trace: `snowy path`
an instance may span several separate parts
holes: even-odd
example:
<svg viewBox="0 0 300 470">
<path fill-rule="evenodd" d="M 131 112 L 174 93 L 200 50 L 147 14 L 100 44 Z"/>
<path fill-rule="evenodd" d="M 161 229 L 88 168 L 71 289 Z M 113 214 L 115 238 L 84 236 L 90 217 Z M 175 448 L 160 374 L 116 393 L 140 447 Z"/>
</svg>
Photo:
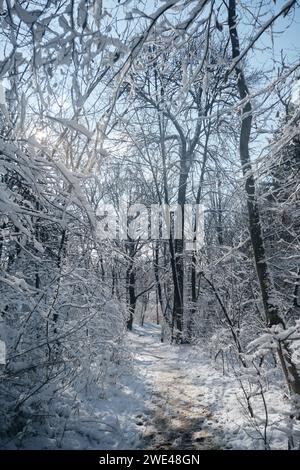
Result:
<svg viewBox="0 0 300 470">
<path fill-rule="evenodd" d="M 213 415 L 210 409 L 203 405 L 203 393 L 199 384 L 195 384 L 195 378 L 190 362 L 191 347 L 187 346 L 172 346 L 160 343 L 159 330 L 155 325 L 147 325 L 147 328 L 136 328 L 135 332 L 131 334 L 131 346 L 135 356 L 136 366 L 140 374 L 144 375 L 144 380 L 150 391 L 150 395 L 146 403 L 147 407 L 144 414 L 138 415 L 136 423 L 142 427 L 142 438 L 141 447 L 151 449 L 172 449 L 195 450 L 219 448 L 218 439 L 208 430 L 213 421 Z M 207 374 L 207 370 L 203 373 Z"/>
<path fill-rule="evenodd" d="M 239 384 L 230 372 L 219 367 L 204 348 L 185 345 L 172 345 L 160 342 L 160 327 L 152 324 L 147 324 L 143 327 L 134 326 L 134 332 L 128 333 L 124 347 L 125 356 L 119 375 L 111 374 L 111 382 L 106 382 L 106 388 L 99 388 L 99 382 L 91 383 L 89 389 L 81 387 L 74 400 L 74 390 L 70 387 L 62 397 L 53 396 L 55 414 L 48 419 L 47 426 L 41 427 L 38 434 L 29 432 L 18 446 L 11 439 L 4 441 L 1 448 L 10 449 L 22 448 L 31 449 L 92 449 L 103 450 L 148 449 L 193 450 L 216 449 L 264 449 L 263 433 L 265 422 L 263 418 L 263 403 L 255 397 L 257 418 L 252 422 L 242 406 L 243 395 Z M 268 442 L 271 449 L 287 449 L 286 424 L 276 410 L 280 409 L 288 416 L 288 402 L 283 400 L 282 389 L 272 386 L 265 392 L 266 400 L 274 405 L 268 408 Z"/>
</svg>

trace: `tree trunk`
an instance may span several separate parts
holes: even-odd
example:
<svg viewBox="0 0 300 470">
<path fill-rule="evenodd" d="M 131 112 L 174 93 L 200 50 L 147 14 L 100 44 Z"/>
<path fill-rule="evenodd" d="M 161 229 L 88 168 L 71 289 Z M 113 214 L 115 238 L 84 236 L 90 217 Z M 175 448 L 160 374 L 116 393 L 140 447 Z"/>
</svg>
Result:
<svg viewBox="0 0 300 470">
<path fill-rule="evenodd" d="M 156 241 L 156 244 L 154 249 L 155 253 L 154 260 L 154 273 L 156 285 L 157 309 L 157 324 L 159 324 L 159 319 L 158 302 L 159 304 L 161 309 L 162 315 L 164 312 L 161 283 L 159 277 L 159 250 L 158 241 Z"/>
<path fill-rule="evenodd" d="M 254 255 L 255 265 L 260 286 L 262 300 L 266 318 L 270 326 L 281 323 L 283 323 L 278 313 L 278 309 L 272 299 L 272 284 L 266 258 L 265 250 L 262 233 L 259 209 L 256 196 L 255 182 L 249 152 L 249 146 L 252 122 L 252 108 L 247 85 L 244 73 L 241 67 L 236 67 L 237 83 L 240 99 L 244 100 L 242 111 L 242 121 L 240 135 L 239 151 L 243 174 L 245 178 L 245 187 L 247 198 L 247 202 L 249 226 L 251 241 Z M 228 20 L 232 50 L 232 56 L 234 60 L 240 55 L 240 50 L 238 34 L 236 24 L 236 0 L 229 0 Z"/>
<path fill-rule="evenodd" d="M 135 275 L 132 264 L 127 270 L 126 275 L 127 286 L 128 300 L 129 318 L 127 322 L 127 326 L 128 330 L 132 330 L 134 314 L 135 312 L 136 303 L 135 286 Z"/>
<path fill-rule="evenodd" d="M 255 180 L 252 169 L 249 152 L 249 148 L 252 120 L 252 108 L 245 76 L 241 66 L 236 66 L 237 85 L 240 97 L 243 102 L 239 150 L 243 173 L 245 178 L 245 187 L 247 200 L 249 227 L 254 256 L 255 265 L 261 293 L 265 316 L 269 326 L 280 324 L 284 327 L 284 323 L 279 314 L 277 305 L 274 302 L 272 294 L 274 290 L 266 259 L 266 255 L 262 232 L 259 208 L 256 197 Z M 295 394 L 300 395 L 300 378 L 296 366 L 292 362 L 287 344 L 282 342 L 278 350 L 279 358 L 290 390 Z M 240 46 L 236 23 L 236 0 L 229 0 L 228 15 L 228 21 L 232 51 L 233 60 L 237 59 L 240 55 Z"/>
<path fill-rule="evenodd" d="M 182 151 L 180 165 L 180 172 L 178 192 L 177 202 L 178 204 L 178 210 L 182 212 L 177 215 L 181 218 L 181 233 L 177 235 L 182 238 L 175 239 L 174 247 L 175 263 L 176 288 L 174 288 L 173 305 L 173 314 L 175 330 L 174 341 L 179 343 L 183 341 L 183 331 L 184 309 L 184 229 L 185 225 L 184 214 L 184 208 L 186 201 L 187 182 L 189 171 L 189 165 L 188 156 L 185 148 L 182 148 Z"/>
<path fill-rule="evenodd" d="M 169 248 L 173 285 L 173 298 L 172 321 L 171 327 L 172 335 L 172 341 L 181 342 L 183 321 L 183 258 L 182 260 L 183 247 L 178 242 L 183 242 L 183 240 L 175 240 L 171 230 L 170 229 L 169 244 Z M 164 199 L 164 203 L 169 206 L 168 186 L 166 164 L 165 133 L 163 116 L 159 114 L 159 121 L 160 139 L 163 168 Z M 188 173 L 185 169 L 187 163 L 186 158 L 186 148 L 184 144 L 182 149 L 179 181 L 178 198 L 177 203 L 181 205 L 185 203 L 186 186 Z M 182 219 L 182 229 L 183 229 L 184 223 Z"/>
<path fill-rule="evenodd" d="M 187 333 L 188 338 L 192 339 L 192 330 L 195 312 L 196 312 L 196 305 L 198 297 L 196 264 L 197 266 L 197 249 L 193 249 L 192 253 L 191 262 L 191 302 L 190 317 L 188 322 Z M 200 179 L 195 202 L 197 208 L 200 203 L 202 199 L 202 192 L 207 160 L 208 156 L 208 146 L 210 131 L 210 122 L 206 131 L 206 135 L 203 153 L 203 159 L 201 169 Z M 195 234 L 194 237 L 194 243 L 198 242 L 197 241 L 197 231 L 198 229 L 197 224 L 199 223 L 197 215 L 195 218 L 193 229 Z"/>
</svg>

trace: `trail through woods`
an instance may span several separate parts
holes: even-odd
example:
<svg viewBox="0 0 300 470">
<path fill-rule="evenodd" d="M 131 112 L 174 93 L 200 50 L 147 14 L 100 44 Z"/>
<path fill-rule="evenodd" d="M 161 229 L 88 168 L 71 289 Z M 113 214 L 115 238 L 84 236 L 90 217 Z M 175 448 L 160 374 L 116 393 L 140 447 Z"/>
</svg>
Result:
<svg viewBox="0 0 300 470">
<path fill-rule="evenodd" d="M 207 371 L 198 370 L 198 376 L 193 375 L 189 346 L 172 346 L 160 342 L 159 329 L 153 325 L 149 325 L 145 328 L 139 328 L 132 336 L 137 366 L 140 371 L 144 375 L 151 392 L 148 403 L 148 408 L 144 414 L 138 415 L 136 424 L 142 426 L 141 447 L 151 449 L 191 449 L 198 450 L 219 448 L 218 424 L 209 406 L 204 405 L 205 393 L 199 382 L 201 372 L 204 373 L 202 381 L 208 378 Z"/>
<path fill-rule="evenodd" d="M 126 352 L 119 366 L 121 370 L 117 376 L 111 372 L 111 381 L 106 383 L 106 388 L 99 388 L 100 381 L 81 387 L 79 391 L 69 387 L 64 394 L 54 396 L 51 411 L 51 415 L 47 416 L 46 427 L 42 421 L 36 432 L 30 431 L 16 442 L 9 437 L 1 442 L 2 448 L 9 449 L 23 448 L 28 449 L 96 449 L 100 450 L 145 449 L 195 450 L 216 449 L 265 449 L 263 429 L 265 422 L 259 418 L 263 413 L 263 403 L 256 400 L 256 419 L 250 420 L 243 403 L 243 395 L 238 382 L 225 362 L 225 367 L 214 358 L 218 346 L 211 352 L 202 346 L 174 345 L 160 342 L 160 326 L 147 324 L 143 327 L 135 325 L 132 332 L 128 333 L 125 343 Z M 285 424 L 277 410 L 281 409 L 287 416 L 288 402 L 283 400 L 282 390 L 275 375 L 274 383 L 270 384 L 265 393 L 266 399 L 274 405 L 269 408 L 267 438 L 268 445 L 273 449 L 287 449 Z"/>
<path fill-rule="evenodd" d="M 128 341 L 133 357 L 135 373 L 131 380 L 131 392 L 142 399 L 139 408 L 135 407 L 135 418 L 131 417 L 132 434 L 136 436 L 134 443 L 135 448 L 146 449 L 167 449 L 188 450 L 223 449 L 265 449 L 266 441 L 269 449 L 287 449 L 285 424 L 277 410 L 281 409 L 282 413 L 288 413 L 287 402 L 283 400 L 283 390 L 274 374 L 265 391 L 265 397 L 273 406 L 269 408 L 267 432 L 264 436 L 263 401 L 256 399 L 254 420 L 249 418 L 243 393 L 232 369 L 227 364 L 213 358 L 220 347 L 217 343 L 211 351 L 202 346 L 172 345 L 160 342 L 160 326 L 147 323 L 144 327 L 134 326 L 134 330 L 128 336 Z"/>
</svg>

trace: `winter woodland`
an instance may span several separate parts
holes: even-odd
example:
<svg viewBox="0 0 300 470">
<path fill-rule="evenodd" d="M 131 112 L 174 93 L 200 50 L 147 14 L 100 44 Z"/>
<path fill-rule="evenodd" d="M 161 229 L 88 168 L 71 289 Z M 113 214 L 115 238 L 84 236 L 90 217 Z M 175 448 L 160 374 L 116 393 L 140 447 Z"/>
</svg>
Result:
<svg viewBox="0 0 300 470">
<path fill-rule="evenodd" d="M 300 449 L 300 106 L 299 3 L 295 0 L 0 0 L 0 449 Z"/>
</svg>

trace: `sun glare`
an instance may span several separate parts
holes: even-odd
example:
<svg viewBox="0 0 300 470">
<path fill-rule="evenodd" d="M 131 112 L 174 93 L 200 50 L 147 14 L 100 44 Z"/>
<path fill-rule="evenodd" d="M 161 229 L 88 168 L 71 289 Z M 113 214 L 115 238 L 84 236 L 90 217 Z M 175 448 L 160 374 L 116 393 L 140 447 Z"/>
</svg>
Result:
<svg viewBox="0 0 300 470">
<path fill-rule="evenodd" d="M 47 136 L 47 134 L 45 130 L 43 129 L 39 129 L 41 130 L 37 130 L 34 135 L 35 135 L 35 138 L 40 142 L 42 142 L 46 140 Z"/>
</svg>

